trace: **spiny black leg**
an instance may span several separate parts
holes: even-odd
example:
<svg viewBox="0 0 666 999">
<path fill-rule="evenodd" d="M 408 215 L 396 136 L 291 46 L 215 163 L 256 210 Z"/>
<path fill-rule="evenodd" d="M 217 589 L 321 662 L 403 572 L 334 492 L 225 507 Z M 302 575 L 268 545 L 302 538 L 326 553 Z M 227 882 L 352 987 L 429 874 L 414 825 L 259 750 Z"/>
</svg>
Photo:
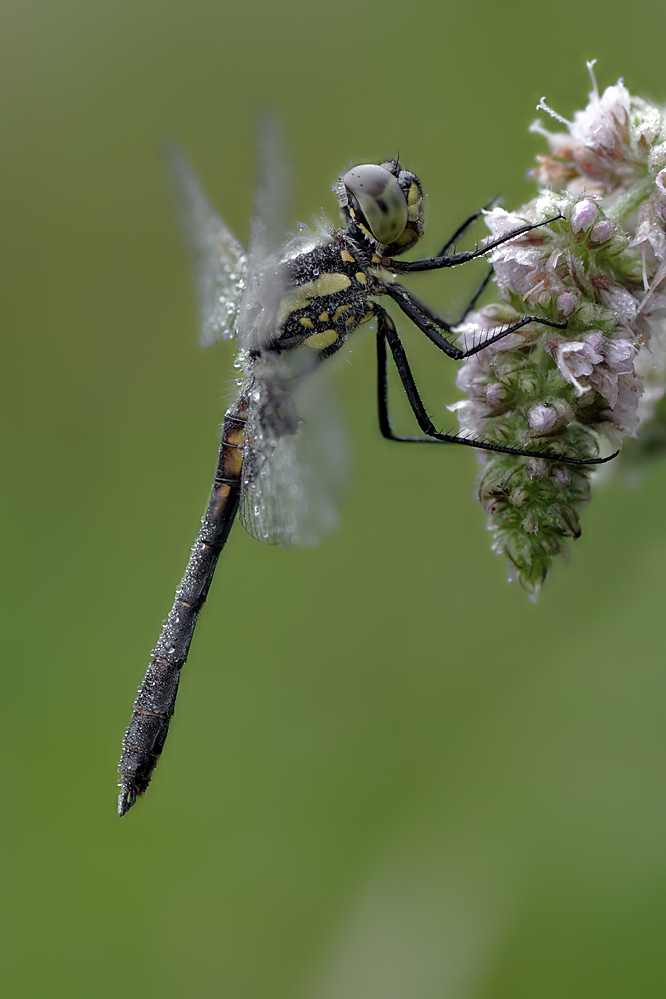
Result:
<svg viewBox="0 0 666 999">
<path fill-rule="evenodd" d="M 410 302 L 411 306 L 416 308 L 420 313 L 441 329 L 452 333 L 453 327 L 458 324 L 446 320 L 420 299 L 402 286 L 395 283 L 387 286 L 381 293 L 390 295 L 402 307 L 399 295 Z"/>
<path fill-rule="evenodd" d="M 376 342 L 377 350 L 377 393 L 379 426 L 383 437 L 390 440 L 400 440 L 394 435 L 390 421 L 388 398 L 388 361 L 386 347 L 386 339 L 384 327 L 384 317 L 380 313 L 377 320 Z"/>
<path fill-rule="evenodd" d="M 456 230 L 450 238 L 445 244 L 437 256 L 444 256 L 447 252 L 475 221 L 496 202 L 497 198 L 493 198 L 482 208 L 478 210 L 468 217 Z"/>
<path fill-rule="evenodd" d="M 485 441 L 475 440 L 437 432 L 428 415 L 419 394 L 403 347 L 391 318 L 385 310 L 377 306 L 378 410 L 380 429 L 385 438 L 401 442 L 430 443 L 455 443 L 483 450 L 529 457 L 536 457 L 574 465 L 592 465 L 605 463 L 613 459 L 619 451 L 605 458 L 589 459 L 574 459 L 545 450 L 541 451 L 514 448 Z M 388 401 L 387 358 L 386 346 L 387 341 L 413 413 L 425 437 L 397 436 L 391 428 Z"/>
<path fill-rule="evenodd" d="M 470 300 L 459 318 L 453 322 L 446 320 L 420 299 L 411 292 L 409 292 L 400 285 L 396 284 L 384 286 L 381 293 L 390 295 L 400 304 L 398 296 L 394 289 L 398 289 L 400 294 L 410 301 L 411 305 L 415 307 L 428 319 L 438 327 L 446 332 L 450 332 L 463 321 L 472 309 L 487 286 L 494 272 L 492 267 L 488 272 Z"/>
<path fill-rule="evenodd" d="M 387 295 L 393 299 L 399 307 L 430 340 L 440 349 L 454 359 L 458 359 L 461 355 L 461 349 L 449 342 L 440 332 L 435 324 L 450 332 L 452 326 L 427 307 L 426 307 L 402 286 L 397 284 L 383 284 L 377 288 L 377 293 Z"/>
<path fill-rule="evenodd" d="M 399 284 L 378 284 L 376 293 L 388 295 L 424 334 L 440 349 L 455 360 L 460 360 L 477 353 L 489 345 L 493 344 L 530 323 L 535 322 L 559 329 L 566 328 L 567 323 L 558 323 L 532 316 L 523 317 L 515 323 L 502 328 L 499 332 L 468 349 L 463 350 L 445 338 L 433 324 L 441 323 L 443 328 L 450 331 L 452 327 L 433 312 Z M 482 288 L 476 294 L 481 294 Z"/>
<path fill-rule="evenodd" d="M 485 290 L 494 273 L 494 269 L 491 267 L 463 311 L 457 322 L 452 324 L 454 327 L 460 325 L 465 319 Z"/>
<path fill-rule="evenodd" d="M 403 348 L 391 319 L 383 308 L 377 306 L 377 367 L 378 411 L 380 430 L 385 438 L 396 441 L 434 443 L 438 442 L 434 436 L 436 429 L 428 417 L 417 389 Z M 398 436 L 394 434 L 390 421 L 388 398 L 388 359 L 385 345 L 390 335 L 392 339 L 389 343 L 400 378 L 417 421 L 423 432 L 430 435 L 422 438 Z"/>
<path fill-rule="evenodd" d="M 400 261 L 393 258 L 386 258 L 382 260 L 382 266 L 395 273 L 410 273 L 435 270 L 460 265 L 486 254 L 491 250 L 513 238 L 558 220 L 564 216 L 558 215 L 535 224 L 526 224 L 490 241 L 483 246 L 473 251 L 468 251 L 447 255 L 442 255 L 415 261 Z"/>
<path fill-rule="evenodd" d="M 515 323 L 504 328 L 494 335 L 489 337 L 476 345 L 466 350 L 461 350 L 456 359 L 463 359 L 473 355 L 484 349 L 488 346 L 499 341 L 505 337 L 532 322 L 536 322 L 557 329 L 567 329 L 567 323 L 558 323 L 532 316 L 525 316 Z"/>
</svg>

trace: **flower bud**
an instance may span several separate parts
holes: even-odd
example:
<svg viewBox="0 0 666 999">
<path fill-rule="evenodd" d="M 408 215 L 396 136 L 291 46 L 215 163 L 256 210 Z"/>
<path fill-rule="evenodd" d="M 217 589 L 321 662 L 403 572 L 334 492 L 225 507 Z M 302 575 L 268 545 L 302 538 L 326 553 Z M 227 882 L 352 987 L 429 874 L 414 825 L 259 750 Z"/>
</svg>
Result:
<svg viewBox="0 0 666 999">
<path fill-rule="evenodd" d="M 546 402 L 537 404 L 530 409 L 528 416 L 528 420 L 530 427 L 539 433 L 544 433 L 550 430 L 554 426 L 557 421 L 557 414 L 555 409 L 551 404 Z"/>
<path fill-rule="evenodd" d="M 666 141 L 665 141 L 652 148 L 648 156 L 648 170 L 652 173 L 656 173 L 662 170 L 666 167 Z"/>
<path fill-rule="evenodd" d="M 557 299 L 557 308 L 561 315 L 565 318 L 569 316 L 575 311 L 578 301 L 578 294 L 573 291 L 566 291 L 559 295 Z"/>
<path fill-rule="evenodd" d="M 548 536 L 540 538 L 539 547 L 545 556 L 556 556 L 561 550 L 561 544 L 557 536 Z M 546 571 L 544 571 L 544 578 L 545 580 Z M 547 571 L 547 566 L 543 568 Z"/>
<path fill-rule="evenodd" d="M 507 396 L 506 388 L 498 382 L 492 382 L 486 386 L 486 398 L 489 405 L 494 407 L 503 401 Z"/>
<path fill-rule="evenodd" d="M 576 511 L 570 506 L 561 505 L 554 508 L 554 513 L 559 520 L 558 526 L 563 536 L 577 539 L 581 534 L 580 523 Z"/>
<path fill-rule="evenodd" d="M 520 389 L 524 395 L 528 396 L 534 393 L 536 386 L 534 378 L 528 372 L 523 372 L 519 380 Z"/>
<path fill-rule="evenodd" d="M 568 484 L 571 478 L 571 474 L 565 467 L 555 467 L 552 471 L 550 475 L 551 480 L 559 487 L 562 487 Z"/>
<path fill-rule="evenodd" d="M 597 208 L 593 201 L 589 199 L 583 199 L 575 204 L 571 213 L 570 224 L 571 230 L 574 234 L 587 231 L 592 228 L 597 218 Z"/>
<path fill-rule="evenodd" d="M 526 464 L 526 469 L 531 479 L 536 480 L 547 477 L 550 471 L 550 462 L 543 459 L 535 458 L 531 458 Z"/>
<path fill-rule="evenodd" d="M 588 241 L 590 246 L 598 246 L 609 241 L 615 235 L 616 227 L 614 223 L 607 219 L 602 219 L 593 226 Z"/>
</svg>

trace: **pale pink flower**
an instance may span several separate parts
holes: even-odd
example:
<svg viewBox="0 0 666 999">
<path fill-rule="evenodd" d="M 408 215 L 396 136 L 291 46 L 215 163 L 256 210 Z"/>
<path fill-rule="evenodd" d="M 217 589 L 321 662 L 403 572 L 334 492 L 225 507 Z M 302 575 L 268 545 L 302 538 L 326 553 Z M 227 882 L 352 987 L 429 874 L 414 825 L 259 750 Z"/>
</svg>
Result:
<svg viewBox="0 0 666 999">
<path fill-rule="evenodd" d="M 538 118 L 530 129 L 547 137 L 551 152 L 551 157 L 538 157 L 539 164 L 532 174 L 541 183 L 562 187 L 566 186 L 570 192 L 606 195 L 619 188 L 630 186 L 641 176 L 642 164 L 664 125 L 660 111 L 646 102 L 629 94 L 622 79 L 599 95 L 591 61 L 588 66 L 593 86 L 586 109 L 574 112 L 573 121 L 568 121 L 547 105 L 543 97 L 538 107 L 566 126 L 567 132 L 549 133 Z"/>
<path fill-rule="evenodd" d="M 606 421 L 599 426 L 614 446 L 621 446 L 623 439 L 628 436 L 635 436 L 640 421 L 639 402 L 644 390 L 643 380 L 634 371 L 619 376 L 616 383 L 617 391 L 616 404 L 606 412 Z"/>
<path fill-rule="evenodd" d="M 490 258 L 493 264 L 496 282 L 501 292 L 507 293 L 513 291 L 522 297 L 524 302 L 531 302 L 536 305 L 545 306 L 554 298 L 559 302 L 560 297 L 570 291 L 562 281 L 567 269 L 562 248 L 552 245 L 552 236 L 543 228 L 523 235 L 493 250 Z M 494 236 L 499 236 L 525 223 L 526 219 L 496 208 L 486 215 L 486 224 Z M 563 299 L 563 306 L 573 312 L 572 299 Z M 531 217 L 526 221 L 535 221 Z"/>
<path fill-rule="evenodd" d="M 655 177 L 655 188 L 651 196 L 642 204 L 635 236 L 631 245 L 644 246 L 648 244 L 657 260 L 662 261 L 666 260 L 666 169 L 661 169 Z"/>
<path fill-rule="evenodd" d="M 542 101 L 539 106 L 567 128 L 552 135 L 538 122 L 531 129 L 547 137 L 551 156 L 541 157 L 533 176 L 547 187 L 516 213 L 496 208 L 486 214 L 486 224 L 494 238 L 525 224 L 552 218 L 554 223 L 517 237 L 490 252 L 501 302 L 472 313 L 458 331 L 465 348 L 481 343 L 503 323 L 514 322 L 525 314 L 567 324 L 560 330 L 531 324 L 469 358 L 460 369 L 456 383 L 468 397 L 450 408 L 458 414 L 462 435 L 578 457 L 593 457 L 601 437 L 618 449 L 627 436 L 636 436 L 640 417 L 649 417 L 666 393 L 666 375 L 656 370 L 666 356 L 666 118 L 661 110 L 629 94 L 622 80 L 600 95 L 589 63 L 593 86 L 587 106 L 568 121 Z M 545 578 L 551 561 L 569 539 L 580 535 L 579 511 L 589 498 L 589 469 L 582 465 L 557 466 L 538 458 L 513 461 L 505 455 L 482 453 L 478 496 L 487 514 L 495 551 L 504 553 L 527 592 L 534 598 Z M 647 448 L 655 444 L 648 432 Z"/>
<path fill-rule="evenodd" d="M 618 384 L 620 376 L 633 373 L 633 359 L 636 348 L 630 340 L 624 339 L 610 340 L 599 331 L 593 331 L 585 336 L 582 341 L 571 341 L 551 339 L 547 344 L 547 348 L 554 358 L 562 376 L 573 385 L 578 397 L 595 389 L 606 399 L 611 409 L 615 407 L 618 399 L 619 389 Z"/>
<path fill-rule="evenodd" d="M 554 356 L 557 366 L 564 378 L 573 385 L 578 396 L 590 391 L 592 387 L 588 384 L 581 384 L 580 379 L 593 373 L 594 365 L 603 361 L 603 357 L 595 351 L 591 344 L 579 341 L 565 341 L 556 346 Z"/>
</svg>

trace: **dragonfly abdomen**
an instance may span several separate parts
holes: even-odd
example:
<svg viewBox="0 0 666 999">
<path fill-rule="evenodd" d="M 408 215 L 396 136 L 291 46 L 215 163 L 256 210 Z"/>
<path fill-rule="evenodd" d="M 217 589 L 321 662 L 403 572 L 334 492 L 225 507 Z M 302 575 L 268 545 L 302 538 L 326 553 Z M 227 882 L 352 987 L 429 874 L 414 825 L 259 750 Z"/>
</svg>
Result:
<svg viewBox="0 0 666 999">
<path fill-rule="evenodd" d="M 193 547 L 185 574 L 176 592 L 174 603 L 164 625 L 133 707 L 132 717 L 123 742 L 123 751 L 118 768 L 120 776 L 119 814 L 123 815 L 147 789 L 154 769 L 162 752 L 175 706 L 181 670 L 186 660 L 199 613 L 206 599 L 218 559 L 227 538 L 239 505 L 247 404 L 242 394 L 225 416 L 214 484 L 207 510 Z"/>
</svg>

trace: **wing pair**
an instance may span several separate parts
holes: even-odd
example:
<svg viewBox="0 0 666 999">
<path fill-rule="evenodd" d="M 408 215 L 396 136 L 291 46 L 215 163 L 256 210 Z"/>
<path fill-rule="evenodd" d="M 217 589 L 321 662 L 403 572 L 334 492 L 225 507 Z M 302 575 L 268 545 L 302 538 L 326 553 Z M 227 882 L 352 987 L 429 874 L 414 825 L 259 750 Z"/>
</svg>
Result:
<svg viewBox="0 0 666 999">
<path fill-rule="evenodd" d="M 215 211 L 185 154 L 178 147 L 170 147 L 168 157 L 180 214 L 192 258 L 199 317 L 199 340 L 204 348 L 222 339 L 235 339 L 246 386 L 252 382 L 242 477 L 241 523 L 251 535 L 266 544 L 312 544 L 336 525 L 335 494 L 340 492 L 344 477 L 345 449 L 326 389 L 321 368 L 300 378 L 296 367 L 299 358 L 264 350 L 257 336 L 259 306 L 257 295 L 268 266 L 285 242 L 289 176 L 277 122 L 265 117 L 260 128 L 258 185 L 247 253 Z M 294 418 L 289 432 L 276 416 L 275 392 L 287 393 Z M 250 358 L 248 348 L 252 346 L 260 356 Z"/>
</svg>

